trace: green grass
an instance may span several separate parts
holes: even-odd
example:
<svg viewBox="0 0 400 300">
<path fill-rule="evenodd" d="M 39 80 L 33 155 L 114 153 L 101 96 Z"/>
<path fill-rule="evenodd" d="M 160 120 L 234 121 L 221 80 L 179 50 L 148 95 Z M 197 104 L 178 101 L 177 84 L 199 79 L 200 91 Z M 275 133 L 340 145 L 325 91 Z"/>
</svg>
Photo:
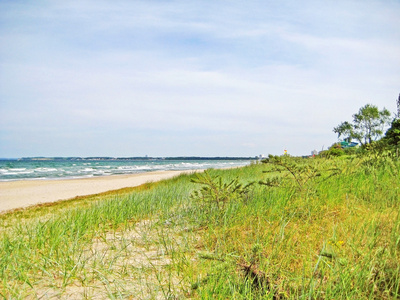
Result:
<svg viewBox="0 0 400 300">
<path fill-rule="evenodd" d="M 395 158 L 387 157 L 378 159 L 364 156 L 360 158 L 318 159 L 276 158 L 273 164 L 257 164 L 237 169 L 208 171 L 212 182 L 209 195 L 197 175 L 182 175 L 173 179 L 135 189 L 81 198 L 48 206 L 27 209 L 0 216 L 0 295 L 7 299 L 61 298 L 66 299 L 185 299 L 400 299 L 400 244 L 399 163 Z M 228 190 L 228 184 L 236 179 L 244 186 L 255 181 L 248 190 Z M 215 193 L 229 195 L 212 202 Z"/>
</svg>

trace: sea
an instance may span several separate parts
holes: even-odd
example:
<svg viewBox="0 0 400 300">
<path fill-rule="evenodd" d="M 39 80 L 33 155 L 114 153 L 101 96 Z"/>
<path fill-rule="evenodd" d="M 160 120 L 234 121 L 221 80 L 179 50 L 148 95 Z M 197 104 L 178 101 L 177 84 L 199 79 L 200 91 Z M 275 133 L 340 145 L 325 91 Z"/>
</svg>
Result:
<svg viewBox="0 0 400 300">
<path fill-rule="evenodd" d="M 215 169 L 237 167 L 245 166 L 251 163 L 252 159 L 206 159 L 204 158 L 190 159 L 109 159 L 95 158 L 97 159 L 48 159 L 42 158 L 40 159 L 0 159 L 0 181 L 35 180 L 51 180 L 64 179 L 87 178 L 101 176 L 136 174 L 154 171 L 183 170 L 209 169 L 211 168 Z"/>
</svg>

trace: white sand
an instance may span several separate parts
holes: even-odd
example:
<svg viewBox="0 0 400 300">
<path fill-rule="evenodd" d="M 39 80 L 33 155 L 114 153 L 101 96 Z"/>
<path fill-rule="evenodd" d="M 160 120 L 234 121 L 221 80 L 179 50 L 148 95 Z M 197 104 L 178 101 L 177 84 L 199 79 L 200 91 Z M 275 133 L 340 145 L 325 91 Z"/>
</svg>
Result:
<svg viewBox="0 0 400 300">
<path fill-rule="evenodd" d="M 121 175 L 79 179 L 57 180 L 31 180 L 4 182 L 0 182 L 0 213 L 9 210 L 26 207 L 32 205 L 70 199 L 75 197 L 95 194 L 127 187 L 134 187 L 149 182 L 153 182 L 174 177 L 184 173 L 191 173 L 195 171 L 159 171 L 129 175 Z"/>
</svg>

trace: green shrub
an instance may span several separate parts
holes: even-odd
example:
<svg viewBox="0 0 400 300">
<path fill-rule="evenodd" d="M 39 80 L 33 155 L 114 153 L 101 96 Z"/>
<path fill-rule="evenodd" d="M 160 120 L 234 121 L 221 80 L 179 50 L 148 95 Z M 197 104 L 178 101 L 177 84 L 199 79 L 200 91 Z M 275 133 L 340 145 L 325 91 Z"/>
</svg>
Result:
<svg viewBox="0 0 400 300">
<path fill-rule="evenodd" d="M 244 185 L 239 182 L 238 178 L 236 178 L 227 183 L 223 182 L 221 176 L 216 176 L 212 177 L 207 170 L 202 173 L 197 173 L 195 178 L 191 178 L 191 182 L 203 185 L 203 187 L 199 190 L 194 191 L 190 197 L 194 199 L 199 200 L 209 206 L 214 206 L 220 209 L 224 208 L 225 204 L 229 201 L 233 200 L 242 199 L 248 195 L 251 186 L 254 182 Z"/>
<path fill-rule="evenodd" d="M 333 148 L 329 149 L 329 150 L 327 154 L 329 155 L 327 156 L 341 156 L 345 154 L 345 151 L 341 148 Z"/>
</svg>

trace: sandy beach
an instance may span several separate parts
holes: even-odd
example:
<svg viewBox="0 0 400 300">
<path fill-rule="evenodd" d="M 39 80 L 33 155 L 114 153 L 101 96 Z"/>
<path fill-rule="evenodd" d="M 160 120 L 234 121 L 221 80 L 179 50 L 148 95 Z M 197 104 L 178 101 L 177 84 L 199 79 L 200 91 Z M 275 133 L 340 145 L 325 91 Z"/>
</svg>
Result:
<svg viewBox="0 0 400 300">
<path fill-rule="evenodd" d="M 129 175 L 119 175 L 90 178 L 59 180 L 26 180 L 20 181 L 0 182 L 0 213 L 10 210 L 27 207 L 33 205 L 70 199 L 79 196 L 85 196 L 128 187 L 134 187 L 149 182 L 153 182 L 171 178 L 183 173 L 191 173 L 194 171 L 159 171 Z"/>
</svg>

